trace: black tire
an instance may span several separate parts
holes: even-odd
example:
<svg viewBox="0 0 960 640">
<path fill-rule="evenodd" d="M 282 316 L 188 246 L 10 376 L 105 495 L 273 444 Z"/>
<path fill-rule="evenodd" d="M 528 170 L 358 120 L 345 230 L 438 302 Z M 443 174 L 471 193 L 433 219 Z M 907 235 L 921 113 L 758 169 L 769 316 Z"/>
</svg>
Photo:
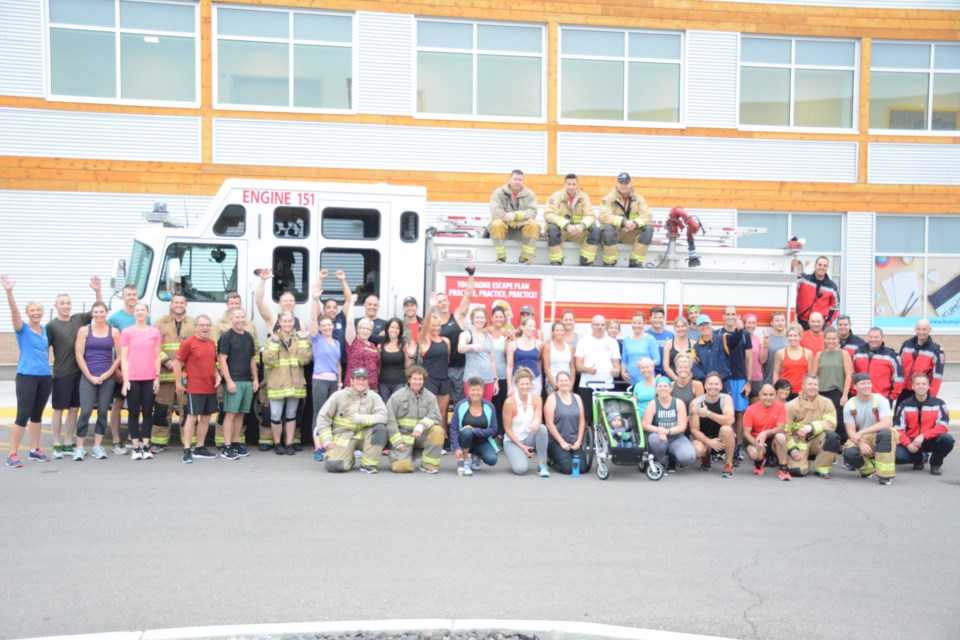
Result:
<svg viewBox="0 0 960 640">
<path fill-rule="evenodd" d="M 589 473 L 593 465 L 595 457 L 594 442 L 592 429 L 588 427 L 585 430 L 581 449 L 582 453 L 581 466 L 581 473 Z"/>
</svg>

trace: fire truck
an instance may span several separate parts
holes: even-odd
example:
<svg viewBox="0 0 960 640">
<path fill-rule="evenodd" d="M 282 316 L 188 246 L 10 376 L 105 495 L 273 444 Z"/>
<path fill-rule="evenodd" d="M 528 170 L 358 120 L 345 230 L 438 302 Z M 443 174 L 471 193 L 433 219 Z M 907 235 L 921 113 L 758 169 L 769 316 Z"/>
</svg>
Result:
<svg viewBox="0 0 960 640">
<path fill-rule="evenodd" d="M 565 265 L 548 265 L 544 240 L 539 244 L 537 260 L 531 265 L 518 265 L 519 243 L 508 247 L 508 263 L 496 264 L 492 242 L 482 233 L 489 216 L 482 210 L 470 216 L 446 215 L 428 202 L 425 187 L 378 184 L 344 184 L 274 180 L 227 179 L 203 215 L 188 225 L 173 225 L 161 205 L 145 216 L 148 224 L 136 233 L 130 257 L 116 261 L 115 289 L 127 284 L 136 286 L 140 298 L 150 303 L 154 320 L 167 313 L 167 302 L 175 291 L 186 295 L 190 315 L 206 314 L 217 319 L 223 313 L 227 292 L 238 291 L 250 311 L 260 269 L 269 268 L 274 274 L 266 295 L 276 303 L 284 291 L 294 292 L 301 323 L 308 320 L 310 291 L 321 269 L 343 270 L 359 306 L 370 294 L 380 297 L 380 317 L 401 316 L 403 300 L 410 295 L 419 301 L 422 313 L 430 291 L 445 291 L 455 306 L 465 293 L 467 263 L 476 265 L 474 304 L 503 306 L 515 317 L 528 304 L 543 329 L 569 308 L 584 325 L 596 314 L 628 322 L 637 310 L 663 305 L 670 320 L 692 303 L 719 322 L 723 306 L 735 304 L 741 313 L 755 312 L 762 325 L 774 310 L 790 311 L 796 279 L 789 266 L 796 249 L 758 250 L 735 248 L 735 235 L 760 229 L 705 228 L 696 238 L 696 255 L 677 248 L 677 231 L 663 215 L 645 268 L 626 268 L 627 247 L 622 247 L 618 267 L 579 266 L 579 246 L 565 245 Z M 336 277 L 324 281 L 324 297 L 344 298 Z M 268 330 L 252 312 L 262 336 Z"/>
</svg>

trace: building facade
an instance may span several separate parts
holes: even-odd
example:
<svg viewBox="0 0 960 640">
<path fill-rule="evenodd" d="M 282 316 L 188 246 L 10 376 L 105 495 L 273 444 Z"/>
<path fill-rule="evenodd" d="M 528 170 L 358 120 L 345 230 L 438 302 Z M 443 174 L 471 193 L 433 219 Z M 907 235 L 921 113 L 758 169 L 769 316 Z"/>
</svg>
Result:
<svg viewBox="0 0 960 640">
<path fill-rule="evenodd" d="M 623 170 L 658 213 L 678 204 L 722 224 L 766 227 L 769 233 L 739 238 L 742 247 L 779 248 L 793 235 L 806 238 L 805 259 L 827 254 L 858 334 L 875 323 L 895 335 L 908 334 L 917 318 L 929 316 L 940 336 L 960 335 L 960 4 L 954 0 L 691 1 L 403 2 L 349 0 L 0 0 L 0 269 L 18 280 L 18 299 L 40 299 L 50 310 L 56 293 L 70 291 L 80 307 L 89 303 L 85 282 L 92 273 L 107 277 L 115 259 L 128 256 L 132 232 L 157 200 L 189 225 L 226 177 L 246 177 L 426 185 L 429 219 L 462 214 L 485 215 L 488 196 L 517 167 L 543 203 L 572 171 L 597 205 Z M 0 363 L 16 361 L 7 311 L 0 308 Z"/>
</svg>

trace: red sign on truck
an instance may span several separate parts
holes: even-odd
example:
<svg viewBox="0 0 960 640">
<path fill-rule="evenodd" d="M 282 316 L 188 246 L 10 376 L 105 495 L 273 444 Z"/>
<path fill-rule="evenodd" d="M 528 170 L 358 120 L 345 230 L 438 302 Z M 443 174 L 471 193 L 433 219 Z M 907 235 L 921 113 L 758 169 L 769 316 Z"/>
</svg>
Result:
<svg viewBox="0 0 960 640">
<path fill-rule="evenodd" d="M 534 318 L 538 325 L 542 321 L 541 306 L 541 281 L 537 279 L 497 278 L 486 278 L 476 277 L 474 281 L 474 292 L 470 307 L 483 306 L 489 315 L 494 307 L 500 307 L 505 310 L 508 323 L 515 326 L 522 307 L 528 305 L 534 309 Z M 446 276 L 445 290 L 450 301 L 451 310 L 456 309 L 464 297 L 467 284 L 467 276 Z"/>
</svg>

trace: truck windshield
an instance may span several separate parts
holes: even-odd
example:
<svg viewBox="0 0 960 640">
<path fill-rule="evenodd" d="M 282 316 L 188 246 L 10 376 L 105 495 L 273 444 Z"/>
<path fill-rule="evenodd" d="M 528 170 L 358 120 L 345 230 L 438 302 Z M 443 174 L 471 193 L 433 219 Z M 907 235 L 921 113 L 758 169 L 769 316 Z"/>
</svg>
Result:
<svg viewBox="0 0 960 640">
<path fill-rule="evenodd" d="M 136 286 L 138 298 L 143 298 L 145 293 L 147 284 L 154 255 L 154 251 L 148 246 L 140 242 L 135 240 L 132 251 L 125 284 Z"/>
</svg>

